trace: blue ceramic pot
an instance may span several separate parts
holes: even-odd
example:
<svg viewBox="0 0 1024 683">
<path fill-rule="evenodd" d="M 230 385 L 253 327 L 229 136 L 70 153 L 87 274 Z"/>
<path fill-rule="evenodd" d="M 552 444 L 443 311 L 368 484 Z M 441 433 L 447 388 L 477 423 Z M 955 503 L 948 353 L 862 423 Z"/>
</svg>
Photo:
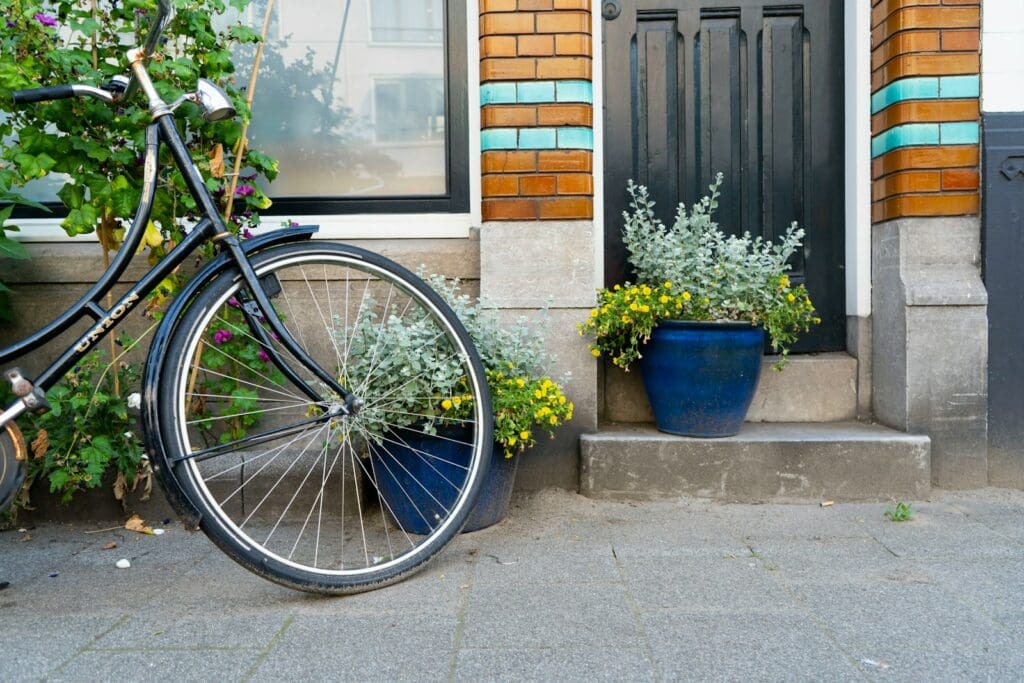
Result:
<svg viewBox="0 0 1024 683">
<path fill-rule="evenodd" d="M 454 501 L 458 492 L 449 482 L 462 482 L 472 454 L 472 448 L 464 444 L 472 439 L 466 430 L 458 428 L 440 428 L 436 431 L 443 439 L 427 436 L 414 429 L 401 429 L 398 441 L 403 441 L 408 447 L 388 443 L 389 455 L 372 453 L 378 489 L 395 521 L 408 533 L 428 534 L 435 514 L 441 517 Z M 503 448 L 495 444 L 488 473 L 475 505 L 462 532 L 474 531 L 494 525 L 505 517 L 510 503 L 519 457 L 505 458 Z M 415 451 L 427 450 L 435 457 L 429 463 Z M 402 462 L 403 467 L 397 467 L 392 457 Z M 387 457 L 387 467 L 380 461 Z"/>
<path fill-rule="evenodd" d="M 764 330 L 747 323 L 711 323 L 667 320 L 659 323 L 642 352 L 641 369 L 645 386 L 658 429 L 665 432 L 694 437 L 722 437 L 736 435 L 741 428 L 757 387 L 761 368 L 764 343 Z"/>
</svg>

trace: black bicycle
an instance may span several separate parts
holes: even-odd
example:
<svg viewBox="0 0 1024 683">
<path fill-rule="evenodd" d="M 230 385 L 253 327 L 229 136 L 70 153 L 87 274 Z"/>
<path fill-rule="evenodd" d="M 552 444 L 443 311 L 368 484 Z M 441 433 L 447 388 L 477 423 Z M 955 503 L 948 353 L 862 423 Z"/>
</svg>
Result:
<svg viewBox="0 0 1024 683">
<path fill-rule="evenodd" d="M 153 118 L 146 131 L 143 195 L 123 245 L 105 273 L 73 307 L 31 337 L 0 351 L 0 365 L 33 351 L 87 317 L 95 322 L 40 375 L 31 380 L 15 368 L 4 372 L 18 400 L 0 414 L 0 508 L 13 497 L 25 478 L 26 445 L 13 420 L 26 411 L 46 411 L 46 392 L 200 246 L 212 240 L 219 251 L 174 298 L 156 332 L 145 363 L 142 412 L 146 450 L 164 493 L 189 527 L 200 528 L 232 558 L 251 571 L 290 588 L 323 593 L 360 592 L 396 582 L 424 565 L 462 529 L 487 470 L 492 444 L 491 404 L 482 365 L 463 327 L 442 298 L 408 270 L 379 255 L 352 246 L 311 240 L 315 226 L 284 229 L 242 241 L 228 231 L 174 123 L 174 110 L 187 100 L 199 105 L 208 121 L 235 115 L 225 92 L 202 78 L 195 91 L 168 105 L 155 91 L 146 66 L 172 13 L 169 0 L 161 0 L 144 46 L 127 51 L 131 74 L 104 86 L 64 85 L 15 92 L 16 104 L 85 96 L 122 104 L 141 88 Z M 100 305 L 140 245 L 155 195 L 160 144 L 167 145 L 203 215 L 185 238 L 108 310 Z M 413 344 L 415 362 L 397 362 Z M 436 390 L 436 377 L 447 377 L 447 393 Z"/>
</svg>

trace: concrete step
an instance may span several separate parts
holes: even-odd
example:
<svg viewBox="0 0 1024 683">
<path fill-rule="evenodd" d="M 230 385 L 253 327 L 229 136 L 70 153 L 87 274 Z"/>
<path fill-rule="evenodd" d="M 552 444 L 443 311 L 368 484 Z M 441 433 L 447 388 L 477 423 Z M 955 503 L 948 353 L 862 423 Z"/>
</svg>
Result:
<svg viewBox="0 0 1024 683">
<path fill-rule="evenodd" d="M 647 424 L 604 424 L 599 432 L 581 437 L 581 493 L 590 497 L 643 500 L 684 495 L 745 502 L 796 500 L 885 500 L 893 498 L 920 499 L 930 491 L 930 441 L 927 436 L 911 435 L 877 425 L 854 422 L 831 423 L 747 423 L 738 436 L 715 439 L 688 438 L 662 433 Z"/>
<path fill-rule="evenodd" d="M 791 356 L 787 367 L 781 372 L 771 369 L 777 359 L 772 357 L 765 358 L 758 388 L 747 417 L 747 422 L 836 422 L 857 419 L 857 359 L 845 353 L 824 353 L 812 355 Z M 638 366 L 627 373 L 616 367 L 607 365 L 604 374 L 604 418 L 610 422 L 641 423 L 654 422 L 643 385 L 641 373 Z"/>
</svg>

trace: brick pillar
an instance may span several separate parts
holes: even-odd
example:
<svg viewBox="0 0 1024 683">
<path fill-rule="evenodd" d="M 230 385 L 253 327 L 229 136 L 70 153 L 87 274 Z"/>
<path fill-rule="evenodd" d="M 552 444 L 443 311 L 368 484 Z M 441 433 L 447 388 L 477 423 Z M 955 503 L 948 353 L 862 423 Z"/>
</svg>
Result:
<svg viewBox="0 0 1024 683">
<path fill-rule="evenodd" d="M 483 220 L 538 220 L 591 219 L 593 215 L 592 151 L 593 147 L 592 48 L 590 2 L 586 0 L 481 0 L 480 33 L 481 37 Z"/>
<path fill-rule="evenodd" d="M 553 373 L 572 372 L 566 391 L 576 407 L 574 420 L 559 431 L 556 441 L 543 440 L 523 458 L 517 479 L 517 488 L 535 489 L 553 486 L 576 489 L 579 482 L 579 434 L 597 430 L 597 364 L 574 327 L 595 303 L 599 236 L 593 228 L 593 115 L 591 0 L 480 0 L 482 166 L 481 299 L 512 324 L 523 318 L 543 331 L 548 349 L 559 358 Z"/>
<path fill-rule="evenodd" d="M 987 294 L 980 275 L 979 169 L 979 41 L 980 3 L 976 0 L 874 0 L 872 6 L 872 221 L 873 409 L 878 420 L 905 430 L 928 434 L 932 440 L 932 476 L 934 484 L 955 489 L 987 484 Z"/>
</svg>

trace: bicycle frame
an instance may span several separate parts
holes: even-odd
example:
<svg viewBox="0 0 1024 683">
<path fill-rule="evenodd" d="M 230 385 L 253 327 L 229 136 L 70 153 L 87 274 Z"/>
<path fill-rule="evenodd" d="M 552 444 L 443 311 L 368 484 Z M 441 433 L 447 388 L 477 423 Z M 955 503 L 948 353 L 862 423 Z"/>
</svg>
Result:
<svg viewBox="0 0 1024 683">
<path fill-rule="evenodd" d="M 313 402 L 322 405 L 329 402 L 298 375 L 271 343 L 271 335 L 261 322 L 265 322 L 290 354 L 341 399 L 342 404 L 331 409 L 341 414 L 350 414 L 355 397 L 305 352 L 283 325 L 237 237 L 228 231 L 175 125 L 171 110 L 158 99 L 153 103 L 154 91 L 141 62 L 133 62 L 132 67 L 140 84 L 150 98 L 155 121 L 147 127 L 143 185 L 140 203 L 121 248 L 106 271 L 84 296 L 51 323 L 24 340 L 0 351 L 0 365 L 5 364 L 52 341 L 80 320 L 90 316 L 95 323 L 74 342 L 33 382 L 34 388 L 46 392 L 103 339 L 204 242 L 214 239 L 222 253 L 227 253 L 247 286 L 248 291 L 259 310 L 259 316 L 247 310 L 244 316 L 254 337 L 263 345 L 274 364 Z M 162 142 L 168 146 L 191 194 L 202 211 L 203 217 L 179 244 L 122 296 L 112 308 L 104 309 L 101 303 L 127 268 L 132 256 L 140 245 L 151 214 L 157 183 L 159 150 Z M 27 410 L 28 406 L 24 400 L 18 400 L 0 414 L 0 428 Z"/>
</svg>

